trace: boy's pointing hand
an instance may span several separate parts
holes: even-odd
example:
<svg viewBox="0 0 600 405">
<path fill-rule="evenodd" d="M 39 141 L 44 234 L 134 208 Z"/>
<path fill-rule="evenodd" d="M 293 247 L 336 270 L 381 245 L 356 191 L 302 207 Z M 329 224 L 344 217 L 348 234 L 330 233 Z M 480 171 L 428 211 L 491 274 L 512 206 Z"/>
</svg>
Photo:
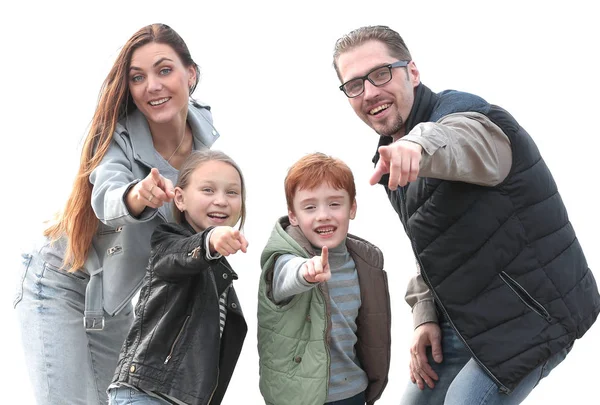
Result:
<svg viewBox="0 0 600 405">
<path fill-rule="evenodd" d="M 310 283 L 319 283 L 328 281 L 331 277 L 330 267 L 328 261 L 328 249 L 325 245 L 322 249 L 322 252 L 320 256 L 315 256 L 307 261 L 303 266 L 302 270 L 304 279 Z"/>
</svg>

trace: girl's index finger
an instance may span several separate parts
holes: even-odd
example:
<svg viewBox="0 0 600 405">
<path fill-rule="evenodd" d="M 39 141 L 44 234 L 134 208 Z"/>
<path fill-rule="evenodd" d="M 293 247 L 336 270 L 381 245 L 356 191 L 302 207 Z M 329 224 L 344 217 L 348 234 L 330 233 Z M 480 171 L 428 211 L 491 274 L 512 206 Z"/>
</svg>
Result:
<svg viewBox="0 0 600 405">
<path fill-rule="evenodd" d="M 239 239 L 241 243 L 241 248 L 242 252 L 246 253 L 249 244 L 245 237 L 241 232 L 240 235 Z"/>
</svg>

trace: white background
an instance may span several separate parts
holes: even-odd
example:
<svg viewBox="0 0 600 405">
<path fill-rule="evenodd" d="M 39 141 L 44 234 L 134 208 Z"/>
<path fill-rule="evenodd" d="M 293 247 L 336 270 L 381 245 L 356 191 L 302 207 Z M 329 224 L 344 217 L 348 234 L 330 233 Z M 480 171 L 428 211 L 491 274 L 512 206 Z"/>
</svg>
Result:
<svg viewBox="0 0 600 405">
<path fill-rule="evenodd" d="M 1 403 L 33 404 L 12 303 L 19 252 L 39 234 L 40 223 L 63 205 L 77 169 L 80 147 L 93 113 L 101 85 L 121 45 L 141 26 L 156 22 L 168 23 L 184 38 L 201 69 L 201 80 L 194 97 L 212 106 L 215 124 L 222 136 L 213 147 L 229 153 L 244 170 L 248 185 L 248 215 L 246 234 L 250 244 L 248 253 L 235 255 L 231 260 L 240 277 L 236 285 L 249 325 L 248 335 L 224 404 L 260 404 L 256 342 L 256 301 L 260 253 L 277 217 L 286 213 L 282 179 L 291 163 L 308 152 L 319 151 L 344 159 L 354 171 L 357 184 L 358 213 L 349 230 L 381 247 L 385 256 L 393 305 L 392 360 L 388 387 L 378 404 L 397 404 L 407 381 L 408 347 L 412 334 L 410 309 L 403 300 L 406 282 L 415 270 L 409 243 L 381 187 L 368 186 L 377 136 L 353 114 L 330 64 L 335 39 L 361 25 L 386 24 L 402 33 L 425 82 L 435 92 L 450 88 L 473 92 L 509 110 L 534 138 L 553 173 L 591 268 L 600 280 L 600 258 L 596 245 L 598 225 L 597 202 L 591 192 L 597 190 L 598 126 L 600 81 L 598 75 L 600 27 L 591 1 L 504 1 L 500 2 L 466 1 L 261 2 L 209 1 L 106 1 L 98 2 L 11 2 L 3 7 L 0 31 L 1 115 L 4 231 L 1 246 L 6 277 L 0 292 L 2 363 L 0 367 Z M 527 404 L 595 403 L 600 326 L 595 325 L 565 360 L 526 400 Z"/>
</svg>

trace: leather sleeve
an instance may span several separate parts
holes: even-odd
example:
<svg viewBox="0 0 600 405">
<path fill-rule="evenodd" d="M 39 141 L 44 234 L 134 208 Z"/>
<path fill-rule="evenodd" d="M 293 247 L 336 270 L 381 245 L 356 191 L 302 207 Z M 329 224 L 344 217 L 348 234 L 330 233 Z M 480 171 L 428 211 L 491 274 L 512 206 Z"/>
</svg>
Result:
<svg viewBox="0 0 600 405">
<path fill-rule="evenodd" d="M 157 227 L 152 236 L 151 243 L 152 251 L 150 261 L 150 265 L 157 276 L 165 280 L 176 281 L 189 278 L 201 271 L 206 271 L 210 266 L 210 262 L 206 259 L 205 242 L 205 238 L 213 228 L 209 228 L 202 232 L 194 234 L 183 231 L 181 226 L 173 224 L 162 224 Z"/>
</svg>

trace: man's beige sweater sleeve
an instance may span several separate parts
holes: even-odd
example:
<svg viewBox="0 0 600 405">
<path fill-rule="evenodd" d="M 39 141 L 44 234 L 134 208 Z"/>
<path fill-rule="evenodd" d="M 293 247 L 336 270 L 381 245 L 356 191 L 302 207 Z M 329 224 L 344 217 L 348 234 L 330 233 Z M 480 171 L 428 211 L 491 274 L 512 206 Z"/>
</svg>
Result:
<svg viewBox="0 0 600 405">
<path fill-rule="evenodd" d="M 509 139 L 503 131 L 484 115 L 479 113 L 468 112 L 452 114 L 444 117 L 435 123 L 420 123 L 408 134 L 397 141 L 410 141 L 418 144 L 424 149 L 420 166 L 419 176 L 471 183 L 486 186 L 494 186 L 502 182 L 510 171 L 512 163 L 512 153 Z M 425 283 L 418 268 L 417 273 L 408 283 L 405 299 L 412 309 L 414 329 L 425 322 L 438 322 L 433 295 Z"/>
</svg>

